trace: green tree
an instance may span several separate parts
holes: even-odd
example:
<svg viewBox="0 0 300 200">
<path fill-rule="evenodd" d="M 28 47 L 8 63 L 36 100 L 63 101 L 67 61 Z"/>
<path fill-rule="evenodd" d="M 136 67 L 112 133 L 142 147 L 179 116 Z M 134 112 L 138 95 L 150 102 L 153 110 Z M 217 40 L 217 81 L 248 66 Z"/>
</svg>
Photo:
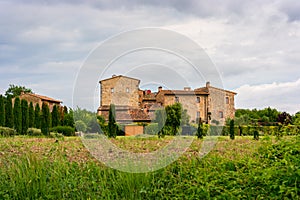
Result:
<svg viewBox="0 0 300 200">
<path fill-rule="evenodd" d="M 114 104 L 110 104 L 109 113 L 108 129 L 108 137 L 112 137 L 115 138 L 117 134 L 117 126 L 115 118 L 116 116 L 115 110 L 115 106 Z"/>
<path fill-rule="evenodd" d="M 204 133 L 203 124 L 201 118 L 200 118 L 198 123 L 197 134 L 198 135 L 196 135 L 198 139 L 202 139 L 204 134 L 203 131 Z"/>
<path fill-rule="evenodd" d="M 27 93 L 32 93 L 32 90 L 23 86 L 18 86 L 11 84 L 10 84 L 8 89 L 6 90 L 5 95 L 6 97 L 11 96 L 9 97 L 13 98 L 17 96 L 20 96 L 22 92 Z"/>
<path fill-rule="evenodd" d="M 8 96 L 6 100 L 5 109 L 5 126 L 11 128 L 15 127 L 14 126 L 13 110 L 12 105 L 12 100 L 10 96 Z"/>
<path fill-rule="evenodd" d="M 166 113 L 164 109 L 159 109 L 155 111 L 155 119 L 158 124 L 158 133 L 157 133 L 159 138 L 164 137 L 165 135 L 164 126 L 166 122 Z"/>
<path fill-rule="evenodd" d="M 67 109 L 66 112 L 64 110 L 64 126 L 68 126 L 73 127 L 75 126 L 74 117 L 74 113 L 72 109 L 69 109 L 69 112 Z"/>
<path fill-rule="evenodd" d="M 233 118 L 230 122 L 229 132 L 230 136 L 230 139 L 234 140 L 235 139 L 234 128 L 234 121 Z"/>
<path fill-rule="evenodd" d="M 4 98 L 1 94 L 0 97 L 0 126 L 3 127 L 5 126 L 5 107 Z"/>
<path fill-rule="evenodd" d="M 42 106 L 41 121 L 41 130 L 44 135 L 49 135 L 50 119 L 50 113 L 48 105 L 45 103 L 43 103 Z"/>
<path fill-rule="evenodd" d="M 298 125 L 299 127 L 300 123 L 300 112 L 297 112 L 293 118 L 293 123 L 294 125 Z"/>
<path fill-rule="evenodd" d="M 166 121 L 166 126 L 170 127 L 172 136 L 173 135 L 176 135 L 181 123 L 181 121 L 182 107 L 180 103 L 176 103 L 172 105 L 170 105 L 165 108 L 167 116 Z"/>
<path fill-rule="evenodd" d="M 33 128 L 35 125 L 34 126 L 35 122 L 34 124 L 35 120 L 35 114 L 33 104 L 34 103 L 30 102 L 29 107 L 28 113 L 29 117 L 29 119 L 28 117 L 29 122 L 28 124 L 30 128 Z"/>
<path fill-rule="evenodd" d="M 29 123 L 28 105 L 28 102 L 24 99 L 22 99 L 21 102 L 22 118 L 22 134 L 26 134 L 28 129 Z"/>
<path fill-rule="evenodd" d="M 14 119 L 14 128 L 17 132 L 18 134 L 22 134 L 22 114 L 21 105 L 19 97 L 16 97 L 14 101 L 13 113 Z"/>
<path fill-rule="evenodd" d="M 184 126 L 188 126 L 189 125 L 190 117 L 187 112 L 187 109 L 184 109 L 182 108 L 181 124 Z"/>
<path fill-rule="evenodd" d="M 87 132 L 87 125 L 82 120 L 78 120 L 75 122 L 75 126 L 78 132 L 79 131 L 85 133 Z"/>
<path fill-rule="evenodd" d="M 52 111 L 51 115 L 52 121 L 52 127 L 55 127 L 59 125 L 59 113 L 57 105 L 54 105 Z"/>
<path fill-rule="evenodd" d="M 100 127 L 100 128 L 99 132 L 105 134 L 107 134 L 108 124 L 106 122 L 105 118 L 103 116 L 99 115 L 97 117 L 98 123 Z"/>
<path fill-rule="evenodd" d="M 259 140 L 259 132 L 256 130 L 255 129 L 253 136 L 254 134 L 254 140 Z"/>
<path fill-rule="evenodd" d="M 40 107 L 38 103 L 35 105 L 34 116 L 35 116 L 34 119 L 34 124 L 35 128 L 39 128 L 37 129 L 41 128 L 41 123 L 40 119 L 41 119 Z"/>
</svg>

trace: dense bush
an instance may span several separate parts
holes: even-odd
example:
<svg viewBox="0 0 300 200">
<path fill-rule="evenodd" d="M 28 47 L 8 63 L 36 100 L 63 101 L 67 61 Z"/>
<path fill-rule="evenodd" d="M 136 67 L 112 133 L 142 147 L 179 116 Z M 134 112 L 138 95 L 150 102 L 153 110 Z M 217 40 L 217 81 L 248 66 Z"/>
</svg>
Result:
<svg viewBox="0 0 300 200">
<path fill-rule="evenodd" d="M 32 136 L 42 136 L 43 135 L 40 129 L 34 128 L 28 128 L 27 131 L 27 135 Z"/>
<path fill-rule="evenodd" d="M 68 126 L 56 126 L 58 127 L 54 127 L 50 129 L 50 132 L 54 132 L 63 134 L 65 136 L 75 136 L 75 128 Z"/>
<path fill-rule="evenodd" d="M 5 136 L 5 137 L 9 136 L 13 136 L 17 134 L 17 133 L 14 129 L 6 127 L 0 127 L 0 136 Z"/>
<path fill-rule="evenodd" d="M 158 134 L 158 130 L 159 132 L 158 127 L 158 123 L 150 123 L 150 124 L 144 127 L 144 132 L 145 134 L 154 135 Z"/>
</svg>

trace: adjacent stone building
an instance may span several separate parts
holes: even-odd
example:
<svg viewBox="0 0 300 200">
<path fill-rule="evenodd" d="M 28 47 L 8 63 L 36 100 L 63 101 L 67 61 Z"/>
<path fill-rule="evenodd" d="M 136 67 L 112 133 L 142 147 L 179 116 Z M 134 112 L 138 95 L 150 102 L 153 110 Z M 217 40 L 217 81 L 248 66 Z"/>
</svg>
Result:
<svg viewBox="0 0 300 200">
<path fill-rule="evenodd" d="M 184 109 L 186 109 L 191 122 L 197 123 L 200 118 L 207 123 L 219 123 L 223 124 L 227 118 L 233 118 L 235 113 L 234 100 L 235 92 L 213 87 L 207 82 L 205 87 L 198 88 L 193 90 L 189 87 L 186 87 L 182 90 L 165 90 L 161 87 L 159 87 L 157 92 L 152 92 L 149 90 L 140 90 L 139 88 L 140 80 L 133 78 L 120 75 L 115 77 L 115 75 L 110 78 L 100 81 L 101 88 L 100 95 L 101 96 L 100 105 L 98 109 L 98 114 L 103 116 L 108 119 L 109 104 L 115 104 L 116 108 L 116 121 L 126 123 L 135 122 L 149 122 L 154 119 L 154 114 L 155 110 L 171 105 L 177 102 L 181 103 Z"/>
<path fill-rule="evenodd" d="M 32 102 L 34 106 L 37 104 L 40 106 L 41 109 L 43 103 L 46 103 L 49 107 L 50 111 L 52 111 L 54 105 L 61 106 L 62 101 L 58 100 L 45 96 L 32 93 L 22 93 L 19 97 L 20 99 L 24 99 L 28 101 L 29 103 Z"/>
</svg>

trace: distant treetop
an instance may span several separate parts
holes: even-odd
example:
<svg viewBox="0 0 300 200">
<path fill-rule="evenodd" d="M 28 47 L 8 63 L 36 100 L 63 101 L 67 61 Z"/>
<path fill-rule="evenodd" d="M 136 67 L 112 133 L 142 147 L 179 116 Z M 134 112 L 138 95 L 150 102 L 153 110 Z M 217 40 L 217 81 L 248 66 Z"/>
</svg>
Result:
<svg viewBox="0 0 300 200">
<path fill-rule="evenodd" d="M 25 93 L 33 93 L 31 89 L 29 88 L 27 88 L 23 86 L 19 86 L 12 84 L 10 84 L 8 89 L 6 90 L 5 95 L 6 97 L 11 96 L 9 97 L 13 98 L 17 96 L 20 96 L 22 92 Z"/>
</svg>

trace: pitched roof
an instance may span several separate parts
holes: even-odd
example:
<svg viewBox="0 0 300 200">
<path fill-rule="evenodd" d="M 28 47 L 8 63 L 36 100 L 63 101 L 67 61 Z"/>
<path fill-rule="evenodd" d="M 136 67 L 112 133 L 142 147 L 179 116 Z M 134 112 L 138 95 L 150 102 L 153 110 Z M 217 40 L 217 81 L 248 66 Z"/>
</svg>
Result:
<svg viewBox="0 0 300 200">
<path fill-rule="evenodd" d="M 125 76 L 121 75 L 115 76 L 117 75 L 113 75 L 112 77 L 105 79 L 104 79 L 98 82 L 100 83 L 104 81 L 115 79 L 123 77 L 123 78 L 132 79 L 137 81 L 140 82 L 140 80 L 135 78 Z"/>
<path fill-rule="evenodd" d="M 191 91 L 183 90 L 161 90 L 160 92 L 159 90 L 159 94 L 161 92 L 166 95 L 207 95 L 210 94 L 206 91 L 202 90 L 189 90 Z"/>
<path fill-rule="evenodd" d="M 63 103 L 62 102 L 61 100 L 57 100 L 49 97 L 37 94 L 31 93 L 24 93 L 26 94 L 21 94 L 21 96 L 24 95 L 28 95 L 39 98 L 42 100 L 53 102 L 59 103 Z"/>
<path fill-rule="evenodd" d="M 203 87 L 195 89 L 196 90 L 205 90 L 209 92 L 209 88 L 212 88 L 218 90 L 223 91 L 234 94 L 235 95 L 238 93 L 231 91 L 220 88 L 215 87 L 211 86 L 207 87 Z"/>
</svg>

